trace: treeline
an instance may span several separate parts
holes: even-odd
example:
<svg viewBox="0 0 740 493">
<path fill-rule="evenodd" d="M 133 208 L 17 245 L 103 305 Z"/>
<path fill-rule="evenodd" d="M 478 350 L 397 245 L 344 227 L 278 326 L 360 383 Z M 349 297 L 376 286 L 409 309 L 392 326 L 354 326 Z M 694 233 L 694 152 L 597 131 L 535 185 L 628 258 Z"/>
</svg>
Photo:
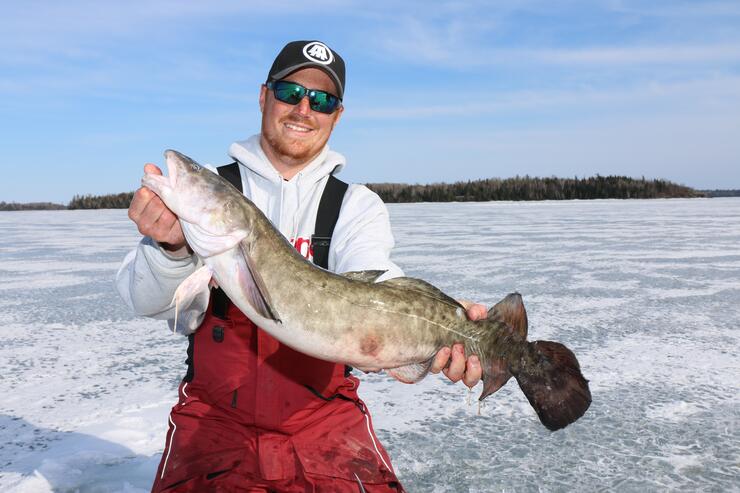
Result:
<svg viewBox="0 0 740 493">
<path fill-rule="evenodd" d="M 128 209 L 135 192 L 123 192 L 125 193 L 111 194 L 98 196 L 90 195 L 75 195 L 68 205 L 67 209 Z"/>
<path fill-rule="evenodd" d="M 47 202 L 22 203 L 10 202 L 12 203 L 0 202 L 0 211 L 44 210 L 90 209 L 127 209 L 133 197 L 134 192 L 126 192 L 124 193 L 112 194 L 96 196 L 97 195 L 75 195 L 70 202 L 66 205 Z"/>
<path fill-rule="evenodd" d="M 412 185 L 393 183 L 379 183 L 367 185 L 386 202 L 449 202 L 454 201 L 541 200 L 600 199 L 614 198 L 621 199 L 701 197 L 706 195 L 691 188 L 664 180 L 655 180 L 637 179 L 624 176 L 598 176 L 588 178 L 542 178 L 526 176 L 503 179 L 496 178 L 462 182 L 421 185 Z"/>
<path fill-rule="evenodd" d="M 33 210 L 62 210 L 67 208 L 66 205 L 47 202 L 20 203 L 12 202 L 8 203 L 3 201 L 0 204 L 0 211 L 10 211 Z"/>
<path fill-rule="evenodd" d="M 740 190 L 696 190 L 664 180 L 635 179 L 623 176 L 597 176 L 588 178 L 542 178 L 525 176 L 503 179 L 496 178 L 461 182 L 420 185 L 413 185 L 394 183 L 372 183 L 366 185 L 381 196 L 385 202 L 449 202 L 453 201 L 538 200 L 597 199 L 613 198 L 624 199 L 698 197 L 725 197 L 740 196 Z M 104 195 L 75 195 L 67 205 L 44 202 L 28 203 L 0 202 L 0 211 L 79 209 L 127 209 L 133 197 L 134 192 Z"/>
<path fill-rule="evenodd" d="M 710 197 L 740 197 L 740 190 L 701 190 L 700 192 L 704 194 L 705 196 Z"/>
</svg>

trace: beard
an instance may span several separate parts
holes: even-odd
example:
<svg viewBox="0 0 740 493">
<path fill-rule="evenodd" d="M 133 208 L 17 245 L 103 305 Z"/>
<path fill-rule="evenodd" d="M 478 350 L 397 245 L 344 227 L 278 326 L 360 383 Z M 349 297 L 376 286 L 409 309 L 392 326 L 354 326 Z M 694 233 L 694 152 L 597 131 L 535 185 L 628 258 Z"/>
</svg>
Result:
<svg viewBox="0 0 740 493">
<path fill-rule="evenodd" d="M 289 139 L 282 136 L 279 132 L 275 131 L 263 122 L 263 136 L 273 152 L 283 161 L 295 164 L 303 164 L 308 162 L 316 156 L 323 148 L 326 143 L 328 136 L 321 142 L 311 141 L 308 142 L 297 139 Z M 299 116 L 290 114 L 280 122 L 281 125 L 288 122 L 315 127 L 310 121 Z"/>
</svg>

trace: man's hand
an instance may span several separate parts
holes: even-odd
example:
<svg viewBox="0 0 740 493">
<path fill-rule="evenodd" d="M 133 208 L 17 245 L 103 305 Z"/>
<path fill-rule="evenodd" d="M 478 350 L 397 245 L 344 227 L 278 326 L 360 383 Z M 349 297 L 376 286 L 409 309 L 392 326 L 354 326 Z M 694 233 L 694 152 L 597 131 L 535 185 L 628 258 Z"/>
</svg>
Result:
<svg viewBox="0 0 740 493">
<path fill-rule="evenodd" d="M 480 380 L 482 376 L 482 369 L 477 355 L 471 355 L 466 359 L 463 346 L 462 344 L 454 344 L 452 348 L 446 347 L 439 350 L 433 361 L 430 371 L 435 374 L 441 371 L 453 382 L 457 382 L 462 380 L 464 384 L 470 388 L 474 387 Z M 485 306 L 461 299 L 460 302 L 465 308 L 467 317 L 471 320 L 479 320 L 487 317 L 487 311 Z"/>
<path fill-rule="evenodd" d="M 142 186 L 134 195 L 128 211 L 128 216 L 137 226 L 140 233 L 151 238 L 172 254 L 176 256 L 184 256 L 188 254 L 186 242 L 177 216 L 171 211 L 166 206 L 158 196 L 148 188 Z M 144 168 L 145 173 L 162 175 L 162 171 L 155 164 L 147 163 Z"/>
</svg>

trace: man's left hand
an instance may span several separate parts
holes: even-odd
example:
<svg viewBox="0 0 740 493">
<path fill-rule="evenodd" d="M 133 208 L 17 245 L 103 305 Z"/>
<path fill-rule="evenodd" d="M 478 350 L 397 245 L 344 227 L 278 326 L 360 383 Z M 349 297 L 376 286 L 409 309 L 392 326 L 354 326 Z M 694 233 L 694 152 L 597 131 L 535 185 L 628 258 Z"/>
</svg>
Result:
<svg viewBox="0 0 740 493">
<path fill-rule="evenodd" d="M 452 348 L 444 347 L 438 351 L 433 361 L 430 371 L 435 374 L 441 371 L 453 382 L 457 382 L 461 380 L 467 387 L 472 388 L 481 380 L 482 374 L 481 364 L 477 355 L 469 355 L 466 360 L 463 344 L 454 344 Z M 473 320 L 479 320 L 487 317 L 487 311 L 485 306 L 461 299 L 460 302 L 465 308 L 468 319 Z"/>
</svg>

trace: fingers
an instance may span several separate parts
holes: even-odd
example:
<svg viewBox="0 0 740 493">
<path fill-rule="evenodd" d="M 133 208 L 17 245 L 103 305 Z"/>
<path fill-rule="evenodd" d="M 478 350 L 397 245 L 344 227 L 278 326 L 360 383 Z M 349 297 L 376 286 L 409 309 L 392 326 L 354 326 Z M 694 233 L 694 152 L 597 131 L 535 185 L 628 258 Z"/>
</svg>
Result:
<svg viewBox="0 0 740 493">
<path fill-rule="evenodd" d="M 135 194 L 128 210 L 128 217 L 136 224 L 139 231 L 142 235 L 148 236 L 159 243 L 167 244 L 175 250 L 185 245 L 185 239 L 180 224 L 176 215 L 170 211 L 158 196 L 151 190 L 142 186 Z M 145 173 L 161 175 L 162 171 L 155 164 L 147 163 L 144 168 Z"/>
<path fill-rule="evenodd" d="M 482 369 L 479 358 L 475 355 L 471 355 L 467 360 L 465 373 L 462 378 L 463 382 L 468 388 L 473 388 L 481 380 L 482 376 Z"/>
<path fill-rule="evenodd" d="M 472 321 L 484 319 L 488 316 L 488 312 L 485 306 L 480 304 L 475 303 L 466 309 L 466 313 L 469 319 Z"/>
<path fill-rule="evenodd" d="M 482 379 L 482 369 L 479 358 L 475 355 L 471 355 L 466 359 L 463 344 L 454 344 L 452 348 L 446 347 L 439 350 L 435 356 L 429 372 L 437 374 L 442 370 L 445 375 L 450 381 L 455 382 L 462 380 L 465 385 L 470 388 L 474 387 Z"/>
<path fill-rule="evenodd" d="M 163 175 L 162 171 L 159 167 L 152 163 L 146 163 L 144 167 L 144 172 L 148 174 Z"/>
<path fill-rule="evenodd" d="M 170 245 L 170 249 L 175 250 L 183 246 L 185 240 L 182 231 L 178 218 L 166 207 L 159 197 L 154 197 L 148 204 L 142 213 L 140 220 L 137 224 L 141 233 L 150 237 L 160 243 L 166 243 Z"/>
<path fill-rule="evenodd" d="M 128 217 L 138 225 L 139 225 L 139 219 L 145 209 L 154 198 L 158 198 L 154 192 L 147 188 L 142 186 L 139 190 L 136 191 L 128 210 Z M 152 163 L 146 163 L 144 167 L 144 173 L 162 175 L 161 169 Z"/>
<path fill-rule="evenodd" d="M 152 191 L 144 187 L 142 187 L 136 191 L 128 210 L 128 217 L 138 225 L 138 221 L 144 210 L 152 199 L 156 196 Z"/>
<path fill-rule="evenodd" d="M 164 231 L 166 231 L 163 242 L 175 245 L 179 244 L 184 240 L 181 226 L 177 216 L 168 209 L 166 209 L 157 221 L 157 225 Z"/>
<path fill-rule="evenodd" d="M 454 344 L 452 348 L 446 347 L 441 348 L 434 357 L 429 371 L 436 374 L 442 371 L 453 383 L 462 380 L 465 385 L 471 388 L 478 384 L 483 376 L 482 367 L 478 356 L 472 355 L 466 358 L 463 345 L 459 344 Z M 458 300 L 466 310 L 466 314 L 469 319 L 473 321 L 486 318 L 488 313 L 485 306 L 468 300 Z"/>
<path fill-rule="evenodd" d="M 138 227 L 140 233 L 150 236 L 164 236 L 155 225 L 165 211 L 166 207 L 159 197 L 154 194 L 146 188 L 142 188 L 138 193 L 141 192 L 142 200 L 145 201 L 138 215 L 134 220 Z"/>
<path fill-rule="evenodd" d="M 444 369 L 447 365 L 449 361 L 451 353 L 451 349 L 448 347 L 443 347 L 438 351 L 433 360 L 430 370 L 431 373 L 437 374 Z"/>
<path fill-rule="evenodd" d="M 487 318 L 488 313 L 487 308 L 483 305 L 467 300 L 458 300 L 461 305 L 465 308 L 468 319 L 472 321 L 479 320 Z"/>
<path fill-rule="evenodd" d="M 466 366 L 466 360 L 462 344 L 454 344 L 451 353 L 451 359 L 449 365 L 443 372 L 452 382 L 459 382 L 463 377 Z"/>
</svg>

